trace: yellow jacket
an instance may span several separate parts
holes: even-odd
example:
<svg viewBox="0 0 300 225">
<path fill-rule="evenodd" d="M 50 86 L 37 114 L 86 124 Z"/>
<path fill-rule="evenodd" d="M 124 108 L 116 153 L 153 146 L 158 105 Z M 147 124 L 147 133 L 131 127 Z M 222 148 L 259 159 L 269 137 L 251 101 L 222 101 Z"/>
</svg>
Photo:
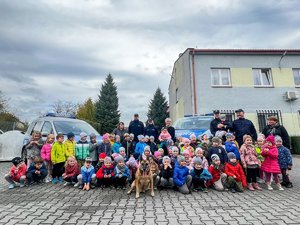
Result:
<svg viewBox="0 0 300 225">
<path fill-rule="evenodd" d="M 70 156 L 75 156 L 75 151 L 76 143 L 75 139 L 74 141 L 67 140 L 65 141 L 66 149 L 66 157 L 68 158 Z"/>
</svg>

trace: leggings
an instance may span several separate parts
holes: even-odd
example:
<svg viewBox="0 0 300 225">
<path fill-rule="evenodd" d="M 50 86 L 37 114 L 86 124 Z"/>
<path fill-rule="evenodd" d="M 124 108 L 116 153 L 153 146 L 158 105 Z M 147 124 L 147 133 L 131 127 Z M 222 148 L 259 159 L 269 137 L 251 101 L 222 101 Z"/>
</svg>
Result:
<svg viewBox="0 0 300 225">
<path fill-rule="evenodd" d="M 247 174 L 246 177 L 247 183 L 255 183 L 257 182 L 257 178 L 259 175 L 259 168 L 247 168 L 246 170 Z"/>
<path fill-rule="evenodd" d="M 57 178 L 61 177 L 64 171 L 64 166 L 65 162 L 60 162 L 62 163 L 58 163 L 53 165 L 52 176 L 53 178 Z"/>
<path fill-rule="evenodd" d="M 290 182 L 289 176 L 287 172 L 287 169 L 281 169 L 282 176 L 282 180 L 284 183 L 289 184 Z"/>
<path fill-rule="evenodd" d="M 277 174 L 273 173 L 269 173 L 265 172 L 266 178 L 266 182 L 269 183 L 270 183 L 271 177 L 272 174 L 273 176 L 273 178 L 276 184 L 280 183 L 279 182 L 278 174 L 276 173 Z"/>
</svg>

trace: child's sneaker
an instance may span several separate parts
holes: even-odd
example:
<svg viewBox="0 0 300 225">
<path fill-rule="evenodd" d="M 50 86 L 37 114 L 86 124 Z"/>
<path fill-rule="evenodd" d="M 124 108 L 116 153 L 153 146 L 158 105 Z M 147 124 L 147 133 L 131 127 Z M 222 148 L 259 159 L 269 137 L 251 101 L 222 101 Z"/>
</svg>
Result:
<svg viewBox="0 0 300 225">
<path fill-rule="evenodd" d="M 58 181 L 56 177 L 52 179 L 52 184 L 57 184 Z"/>
<path fill-rule="evenodd" d="M 51 178 L 47 176 L 45 180 L 46 184 L 47 183 L 51 182 Z"/>
<path fill-rule="evenodd" d="M 66 182 L 65 181 L 64 186 L 70 185 L 72 183 L 68 182 Z"/>
<path fill-rule="evenodd" d="M 254 191 L 255 190 L 252 185 L 251 183 L 248 183 L 247 187 L 250 191 Z"/>
<path fill-rule="evenodd" d="M 259 190 L 263 190 L 259 187 L 258 183 L 253 183 L 253 185 L 254 189 Z"/>
<path fill-rule="evenodd" d="M 10 184 L 8 188 L 11 189 L 15 188 L 15 184 Z"/>
<path fill-rule="evenodd" d="M 269 190 L 273 190 L 272 186 L 269 184 L 267 184 L 267 189 Z"/>
<path fill-rule="evenodd" d="M 59 177 L 58 180 L 59 183 L 63 183 L 63 181 L 64 181 L 62 177 Z"/>
<path fill-rule="evenodd" d="M 79 186 L 79 182 L 78 182 L 74 184 L 74 186 L 75 188 Z"/>
<path fill-rule="evenodd" d="M 279 182 L 277 185 L 278 190 L 283 191 L 284 190 Z"/>
</svg>

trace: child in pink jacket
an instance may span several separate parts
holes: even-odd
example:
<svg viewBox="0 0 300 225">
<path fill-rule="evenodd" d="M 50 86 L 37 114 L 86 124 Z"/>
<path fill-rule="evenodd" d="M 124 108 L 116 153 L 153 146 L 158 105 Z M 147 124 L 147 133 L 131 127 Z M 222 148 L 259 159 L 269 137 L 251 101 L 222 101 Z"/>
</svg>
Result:
<svg viewBox="0 0 300 225">
<path fill-rule="evenodd" d="M 47 137 L 46 143 L 43 146 L 41 150 L 41 157 L 44 161 L 45 164 L 48 171 L 48 176 L 46 178 L 46 182 L 50 182 L 51 180 L 52 169 L 51 156 L 51 152 L 53 141 L 54 143 L 55 138 L 54 134 L 49 134 Z"/>
<path fill-rule="evenodd" d="M 271 135 L 267 137 L 265 141 L 265 145 L 263 146 L 262 151 L 261 153 L 264 158 L 261 169 L 265 172 L 266 178 L 266 182 L 268 190 L 273 190 L 270 180 L 272 175 L 278 189 L 280 190 L 284 190 L 281 186 L 278 175 L 281 173 L 280 167 L 278 161 L 278 150 L 275 143 L 275 139 L 273 135 Z"/>
</svg>

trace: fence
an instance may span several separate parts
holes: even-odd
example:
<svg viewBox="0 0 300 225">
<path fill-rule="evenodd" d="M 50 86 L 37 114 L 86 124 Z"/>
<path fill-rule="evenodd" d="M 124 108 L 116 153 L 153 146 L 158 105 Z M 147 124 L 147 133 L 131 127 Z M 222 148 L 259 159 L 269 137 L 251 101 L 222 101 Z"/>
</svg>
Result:
<svg viewBox="0 0 300 225">
<path fill-rule="evenodd" d="M 260 133 L 264 129 L 267 124 L 267 118 L 270 116 L 275 116 L 277 117 L 280 124 L 283 125 L 282 120 L 282 115 L 280 110 L 256 110 L 257 114 L 259 129 Z"/>
<path fill-rule="evenodd" d="M 229 120 L 227 121 L 233 122 L 234 121 L 236 117 L 235 116 L 235 111 L 233 110 L 219 110 L 221 114 L 225 114 L 226 116 L 226 120 Z"/>
</svg>

